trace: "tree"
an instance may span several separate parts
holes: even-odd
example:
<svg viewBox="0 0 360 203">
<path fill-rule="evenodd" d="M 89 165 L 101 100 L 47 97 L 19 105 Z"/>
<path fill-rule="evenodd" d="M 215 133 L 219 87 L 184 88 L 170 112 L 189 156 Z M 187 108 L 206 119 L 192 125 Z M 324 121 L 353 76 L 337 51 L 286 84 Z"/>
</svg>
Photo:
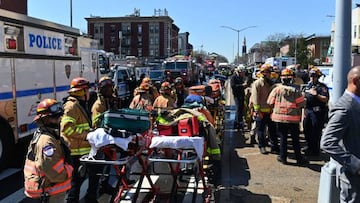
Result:
<svg viewBox="0 0 360 203">
<path fill-rule="evenodd" d="M 286 34 L 282 33 L 274 33 L 276 34 L 270 35 L 266 38 L 266 40 L 263 44 L 263 48 L 265 52 L 270 53 L 271 53 L 271 56 L 277 56 L 279 55 L 279 51 L 281 43 L 286 37 Z"/>
<path fill-rule="evenodd" d="M 304 37 L 303 38 L 303 34 L 299 34 L 301 35 L 294 35 L 289 37 L 288 40 L 290 47 L 288 55 L 294 57 L 296 57 L 296 63 L 301 65 L 302 68 L 307 68 L 309 64 L 310 65 L 314 65 L 314 59 L 315 58 L 311 57 L 310 51 L 307 47 L 307 44 Z M 295 53 L 296 51 L 296 55 Z"/>
</svg>

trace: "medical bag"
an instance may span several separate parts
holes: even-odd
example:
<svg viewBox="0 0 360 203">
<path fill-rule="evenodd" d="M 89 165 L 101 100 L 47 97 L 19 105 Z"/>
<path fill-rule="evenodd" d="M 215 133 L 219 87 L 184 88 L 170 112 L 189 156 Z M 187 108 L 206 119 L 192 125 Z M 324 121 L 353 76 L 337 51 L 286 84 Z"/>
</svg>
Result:
<svg viewBox="0 0 360 203">
<path fill-rule="evenodd" d="M 102 118 L 101 127 L 106 128 L 104 129 L 109 129 L 114 132 L 116 132 L 124 130 L 128 132 L 137 133 L 142 133 L 149 129 L 150 127 L 150 117 L 148 112 L 144 110 L 136 109 L 119 109 L 115 110 L 109 110 L 103 113 Z"/>
<path fill-rule="evenodd" d="M 191 136 L 199 135 L 199 122 L 196 116 L 192 116 L 192 117 L 179 120 L 178 125 L 178 135 L 181 136 L 186 136 L 190 137 Z"/>
</svg>

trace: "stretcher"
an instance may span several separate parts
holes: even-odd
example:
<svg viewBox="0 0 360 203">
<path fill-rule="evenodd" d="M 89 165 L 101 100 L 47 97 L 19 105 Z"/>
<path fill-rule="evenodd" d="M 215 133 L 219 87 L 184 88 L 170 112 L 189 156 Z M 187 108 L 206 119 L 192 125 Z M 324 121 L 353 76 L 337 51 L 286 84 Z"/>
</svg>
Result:
<svg viewBox="0 0 360 203">
<path fill-rule="evenodd" d="M 124 135 L 119 137 L 115 137 L 107 133 L 106 129 L 102 128 L 98 128 L 93 132 L 91 132 L 86 136 L 91 146 L 91 150 L 89 154 L 80 158 L 80 161 L 86 164 L 95 164 L 112 166 L 116 174 L 110 174 L 110 170 L 97 175 L 106 176 L 116 176 L 117 180 L 115 189 L 118 191 L 113 196 L 110 202 L 120 202 L 125 196 L 126 192 L 134 188 L 128 183 L 130 171 L 130 165 L 136 161 L 138 161 L 141 167 L 141 173 L 135 175 L 140 175 L 139 183 L 135 193 L 132 199 L 133 202 L 136 202 L 141 188 L 140 187 L 143 180 L 146 176 L 151 188 L 144 188 L 150 190 L 154 197 L 158 190 L 152 181 L 148 172 L 148 166 L 146 158 L 143 155 L 144 145 L 142 143 L 144 135 L 139 133 L 131 133 L 121 129 L 119 133 Z"/>
<path fill-rule="evenodd" d="M 189 189 L 189 186 L 181 187 L 179 183 L 184 176 L 188 175 L 193 175 L 195 178 L 195 184 L 193 190 L 192 202 L 196 202 L 198 189 L 204 190 L 203 197 L 204 202 L 209 202 L 211 195 L 211 189 L 206 180 L 202 162 L 205 150 L 204 139 L 203 137 L 168 136 L 157 136 L 152 138 L 148 153 L 148 160 L 153 169 L 153 173 L 163 175 L 170 175 L 172 178 L 171 190 L 169 196 L 169 202 L 176 202 L 177 195 L 180 190 Z M 154 163 L 164 163 L 168 165 L 169 169 L 168 173 L 160 173 L 156 172 Z M 199 188 L 199 181 L 202 180 L 203 187 Z"/>
</svg>

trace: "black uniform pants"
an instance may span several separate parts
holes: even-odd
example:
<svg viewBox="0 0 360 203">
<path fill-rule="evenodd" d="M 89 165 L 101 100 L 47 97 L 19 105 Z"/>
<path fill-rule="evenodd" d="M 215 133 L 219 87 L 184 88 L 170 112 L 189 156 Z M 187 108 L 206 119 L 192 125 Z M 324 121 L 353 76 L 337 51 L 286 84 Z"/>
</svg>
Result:
<svg viewBox="0 0 360 203">
<path fill-rule="evenodd" d="M 266 125 L 268 128 L 269 136 L 272 150 L 278 151 L 279 146 L 278 145 L 278 137 L 276 127 L 276 123 L 272 121 L 270 117 L 270 113 L 263 113 L 263 118 L 261 119 L 256 120 L 257 130 L 258 140 L 259 144 L 259 148 L 268 146 L 267 145 L 266 132 Z"/>
<path fill-rule="evenodd" d="M 325 111 L 315 111 L 311 109 L 305 109 L 305 117 L 303 121 L 303 125 L 305 138 L 307 142 L 308 148 L 308 152 L 311 154 L 315 155 L 319 154 L 320 150 L 320 141 L 325 120 Z"/>
<path fill-rule="evenodd" d="M 81 186 L 84 181 L 86 177 L 81 174 L 79 170 L 79 169 L 81 165 L 80 160 L 81 156 L 71 156 L 73 160 L 74 167 L 73 176 L 71 182 L 71 188 L 67 193 L 66 202 L 69 203 L 79 202 L 79 198 L 80 190 Z M 96 202 L 98 191 L 99 180 L 100 176 L 95 175 L 98 173 L 101 173 L 102 167 L 98 165 L 94 164 L 88 164 L 87 166 L 86 164 L 89 181 L 88 188 L 86 196 L 86 202 L 92 202 L 90 201 Z"/>
<path fill-rule="evenodd" d="M 234 96 L 234 100 L 236 105 L 236 110 L 235 121 L 235 125 L 240 128 L 243 128 L 243 122 L 244 124 L 243 120 L 244 104 L 244 97 L 242 97 Z"/>
<path fill-rule="evenodd" d="M 288 134 L 290 134 L 292 139 L 292 144 L 296 159 L 296 160 L 300 160 L 301 158 L 301 153 L 299 141 L 299 134 L 300 132 L 299 127 L 299 123 L 277 123 L 278 125 L 278 131 L 280 135 L 280 156 L 282 160 L 286 160 L 288 152 L 287 154 L 287 140 Z"/>
</svg>

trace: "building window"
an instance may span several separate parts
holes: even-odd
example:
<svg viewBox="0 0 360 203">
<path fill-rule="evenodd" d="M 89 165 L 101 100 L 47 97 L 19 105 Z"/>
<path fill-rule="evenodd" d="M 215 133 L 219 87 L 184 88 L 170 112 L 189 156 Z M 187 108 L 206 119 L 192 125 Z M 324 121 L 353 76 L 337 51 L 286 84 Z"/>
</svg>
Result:
<svg viewBox="0 0 360 203">
<path fill-rule="evenodd" d="M 150 25 L 150 33 L 154 33 L 155 29 L 154 30 L 154 25 Z"/>
<path fill-rule="evenodd" d="M 157 47 L 155 50 L 155 56 L 157 56 L 158 58 L 159 54 L 159 49 Z"/>
<path fill-rule="evenodd" d="M 116 39 L 115 41 L 115 37 L 111 37 L 110 39 L 111 43 L 111 45 L 115 45 Z"/>
<path fill-rule="evenodd" d="M 155 44 L 158 45 L 159 43 L 159 38 L 157 37 L 155 37 Z"/>
<path fill-rule="evenodd" d="M 154 49 L 150 49 L 149 54 L 149 56 L 154 56 L 155 52 L 155 50 Z"/>
<path fill-rule="evenodd" d="M 102 46 L 103 46 L 103 38 L 100 38 L 99 41 L 99 45 Z"/>
<path fill-rule="evenodd" d="M 95 29 L 94 33 L 97 34 L 99 33 L 99 28 L 97 27 L 93 28 Z"/>
<path fill-rule="evenodd" d="M 142 48 L 138 48 L 138 57 L 141 57 L 142 55 Z"/>
<path fill-rule="evenodd" d="M 354 25 L 354 39 L 358 38 L 357 37 L 357 27 L 358 26 Z"/>
<path fill-rule="evenodd" d="M 128 47 L 131 43 L 130 39 L 128 37 L 125 41 L 125 45 L 128 45 Z"/>
<path fill-rule="evenodd" d="M 138 24 L 138 34 L 142 34 L 142 25 L 140 24 Z"/>
<path fill-rule="evenodd" d="M 150 45 L 154 45 L 154 38 L 152 36 L 150 39 L 150 43 L 149 41 Z"/>
<path fill-rule="evenodd" d="M 110 51 L 114 53 L 115 53 L 116 48 L 115 50 L 115 48 L 110 48 Z"/>
<path fill-rule="evenodd" d="M 110 25 L 110 30 L 111 34 L 115 34 L 115 25 Z"/>
<path fill-rule="evenodd" d="M 141 46 L 142 46 L 142 37 L 140 36 L 138 36 L 138 45 Z"/>
<path fill-rule="evenodd" d="M 99 28 L 100 34 L 103 34 L 104 30 L 103 26 L 100 26 L 100 30 Z"/>
<path fill-rule="evenodd" d="M 157 24 L 155 27 L 155 33 L 159 33 L 159 26 Z"/>
</svg>

